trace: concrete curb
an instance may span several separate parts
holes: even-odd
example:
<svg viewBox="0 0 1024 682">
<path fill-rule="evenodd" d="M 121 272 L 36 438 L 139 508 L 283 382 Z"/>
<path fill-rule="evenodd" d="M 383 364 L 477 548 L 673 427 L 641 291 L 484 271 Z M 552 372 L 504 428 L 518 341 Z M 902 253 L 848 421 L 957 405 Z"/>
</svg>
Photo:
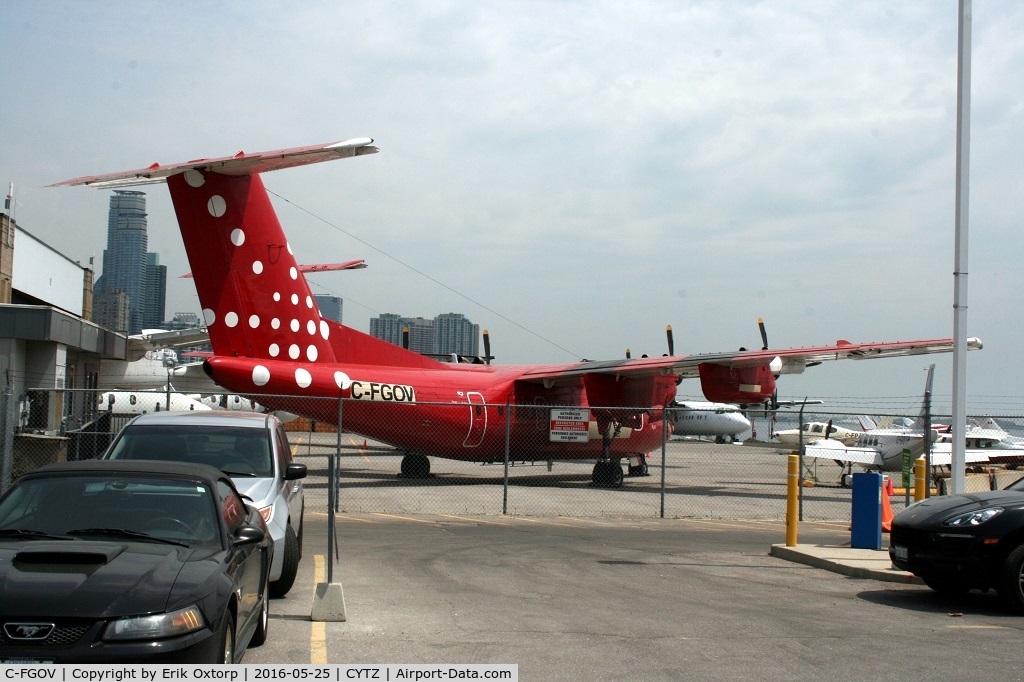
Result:
<svg viewBox="0 0 1024 682">
<path fill-rule="evenodd" d="M 908 572 L 896 569 L 892 566 L 887 550 L 856 549 L 842 546 L 818 545 L 799 545 L 792 547 L 781 544 L 771 545 L 769 554 L 774 557 L 842 574 L 851 577 L 907 584 L 924 584 L 921 579 Z"/>
</svg>

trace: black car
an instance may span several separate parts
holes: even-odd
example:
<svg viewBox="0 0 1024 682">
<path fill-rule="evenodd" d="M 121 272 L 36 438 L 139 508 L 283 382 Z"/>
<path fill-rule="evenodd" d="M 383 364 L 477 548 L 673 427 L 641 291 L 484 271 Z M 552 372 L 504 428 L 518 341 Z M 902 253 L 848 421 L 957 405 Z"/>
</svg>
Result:
<svg viewBox="0 0 1024 682">
<path fill-rule="evenodd" d="M 962 593 L 974 588 L 985 590 L 995 588 L 1003 601 L 1014 611 L 1024 613 L 1024 477 L 1003 490 L 934 497 L 912 504 L 894 518 L 892 522 L 889 552 L 892 562 L 897 568 L 909 571 L 922 578 L 929 587 L 943 593 Z"/>
<path fill-rule="evenodd" d="M 268 634 L 268 584 L 273 548 L 259 511 L 247 505 L 227 476 L 211 466 L 168 462 L 91 460 L 50 465 L 23 476 L 0 498 L 0 662 L 108 663 L 239 662 L 247 646 L 262 644 Z"/>
</svg>

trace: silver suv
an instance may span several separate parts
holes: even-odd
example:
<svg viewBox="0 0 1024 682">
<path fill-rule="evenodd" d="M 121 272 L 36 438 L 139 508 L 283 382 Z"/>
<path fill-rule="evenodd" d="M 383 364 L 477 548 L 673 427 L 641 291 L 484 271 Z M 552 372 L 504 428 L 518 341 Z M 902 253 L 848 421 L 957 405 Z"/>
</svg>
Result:
<svg viewBox="0 0 1024 682">
<path fill-rule="evenodd" d="M 293 462 L 287 438 L 279 420 L 273 415 L 219 411 L 172 412 L 145 413 L 133 419 L 122 429 L 103 456 L 104 459 L 169 460 L 208 464 L 218 468 L 230 477 L 240 493 L 250 499 L 266 521 L 274 546 L 270 580 L 270 595 L 283 597 L 293 586 L 302 549 L 304 496 L 302 481 L 307 475 L 307 465 Z"/>
</svg>

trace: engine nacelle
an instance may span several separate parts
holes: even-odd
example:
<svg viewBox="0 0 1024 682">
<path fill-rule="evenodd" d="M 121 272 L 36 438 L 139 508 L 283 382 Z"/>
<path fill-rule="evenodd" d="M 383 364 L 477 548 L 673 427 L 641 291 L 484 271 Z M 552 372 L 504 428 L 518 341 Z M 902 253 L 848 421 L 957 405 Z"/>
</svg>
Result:
<svg viewBox="0 0 1024 682">
<path fill-rule="evenodd" d="M 775 377 L 769 365 L 754 367 L 732 367 L 725 365 L 703 363 L 698 366 L 702 391 L 707 400 L 714 402 L 745 404 L 762 403 L 771 399 L 776 387 Z"/>
</svg>

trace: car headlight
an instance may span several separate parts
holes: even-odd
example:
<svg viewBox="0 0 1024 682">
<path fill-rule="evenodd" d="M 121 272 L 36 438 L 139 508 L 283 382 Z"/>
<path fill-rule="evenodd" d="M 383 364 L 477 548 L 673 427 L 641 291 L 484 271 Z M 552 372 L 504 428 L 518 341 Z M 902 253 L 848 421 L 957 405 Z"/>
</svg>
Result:
<svg viewBox="0 0 1024 682">
<path fill-rule="evenodd" d="M 961 514 L 951 518 L 943 522 L 943 526 L 962 527 L 977 526 L 993 518 L 1002 513 L 1004 509 L 1000 507 L 992 507 Z"/>
<path fill-rule="evenodd" d="M 104 640 L 124 640 L 157 639 L 181 635 L 201 629 L 204 625 L 204 619 L 198 607 L 194 605 L 170 613 L 124 618 L 113 621 L 106 628 L 103 635 Z"/>
</svg>

